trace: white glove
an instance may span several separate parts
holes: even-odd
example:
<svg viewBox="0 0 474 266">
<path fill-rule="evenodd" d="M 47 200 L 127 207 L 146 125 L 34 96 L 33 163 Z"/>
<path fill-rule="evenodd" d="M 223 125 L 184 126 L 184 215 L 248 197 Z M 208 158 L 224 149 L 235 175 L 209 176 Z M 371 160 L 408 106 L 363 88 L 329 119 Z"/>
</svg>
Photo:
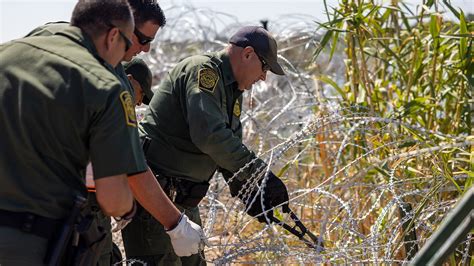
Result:
<svg viewBox="0 0 474 266">
<path fill-rule="evenodd" d="M 170 236 L 173 248 L 177 256 L 181 257 L 188 256 L 198 253 L 201 242 L 204 236 L 204 234 L 201 227 L 195 223 L 189 220 L 187 216 L 183 213 L 179 220 L 177 226 L 171 230 L 165 232 Z"/>
</svg>

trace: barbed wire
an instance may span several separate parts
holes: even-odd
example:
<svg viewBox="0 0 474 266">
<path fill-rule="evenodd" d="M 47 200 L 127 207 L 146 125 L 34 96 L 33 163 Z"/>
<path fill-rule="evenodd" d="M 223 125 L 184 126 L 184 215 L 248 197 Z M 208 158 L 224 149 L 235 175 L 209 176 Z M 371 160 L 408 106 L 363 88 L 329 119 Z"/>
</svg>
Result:
<svg viewBox="0 0 474 266">
<path fill-rule="evenodd" d="M 461 160 L 449 162 L 452 169 L 460 169 L 463 160 L 469 156 L 468 147 L 474 145 L 472 136 L 452 136 L 402 122 L 397 118 L 378 117 L 363 107 L 343 107 L 332 88 L 318 81 L 318 75 L 326 75 L 343 85 L 344 70 L 342 47 L 337 48 L 333 59 L 329 62 L 329 53 L 322 52 L 315 62 L 312 56 L 323 33 L 316 31 L 317 26 L 308 16 L 291 15 L 270 20 L 270 29 L 279 43 L 280 59 L 286 70 L 287 76 L 268 75 L 267 81 L 256 84 L 251 92 L 244 94 L 242 121 L 244 132 L 244 143 L 266 161 L 273 171 L 279 175 L 288 187 L 290 196 L 289 204 L 309 230 L 324 238 L 325 252 L 316 252 L 287 231 L 274 224 L 262 224 L 245 214 L 245 206 L 238 198 L 232 198 L 222 176 L 217 173 L 212 180 L 209 192 L 200 205 L 204 231 L 209 244 L 205 249 L 206 261 L 217 265 L 232 264 L 290 264 L 322 263 L 339 264 L 406 264 L 436 229 L 456 201 L 448 193 L 456 194 L 469 175 L 461 172 L 453 172 L 451 178 L 459 183 L 455 186 L 442 170 L 444 152 L 456 152 Z M 225 48 L 228 38 L 241 24 L 236 17 L 210 10 L 182 6 L 166 10 L 168 24 L 159 33 L 150 53 L 144 56 L 149 63 L 154 75 L 154 84 L 183 57 Z M 473 237 L 471 233 L 456 250 L 462 261 L 472 260 L 471 248 Z M 247 195 L 255 187 L 262 172 L 255 172 L 240 192 Z M 274 210 L 277 217 L 285 223 L 292 224 L 292 218 L 279 210 Z M 232 177 L 249 167 L 250 162 Z M 413 240 L 405 237 L 410 234 L 416 236 Z M 413 227 L 405 228 L 412 221 Z"/>
</svg>

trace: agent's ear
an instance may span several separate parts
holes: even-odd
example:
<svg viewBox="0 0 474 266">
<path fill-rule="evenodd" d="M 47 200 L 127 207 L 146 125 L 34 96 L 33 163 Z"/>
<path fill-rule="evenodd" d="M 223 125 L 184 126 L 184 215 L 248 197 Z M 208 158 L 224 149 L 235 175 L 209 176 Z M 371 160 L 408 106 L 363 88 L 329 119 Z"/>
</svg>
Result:
<svg viewBox="0 0 474 266">
<path fill-rule="evenodd" d="M 254 51 L 253 47 L 249 46 L 248 46 L 243 49 L 243 53 L 242 54 L 244 58 L 243 59 L 247 60 L 251 59 L 252 55 Z"/>
<path fill-rule="evenodd" d="M 114 27 L 109 30 L 106 35 L 106 47 L 107 49 L 111 49 L 111 47 L 113 47 L 114 42 L 118 42 L 116 41 L 120 38 L 119 29 Z"/>
</svg>

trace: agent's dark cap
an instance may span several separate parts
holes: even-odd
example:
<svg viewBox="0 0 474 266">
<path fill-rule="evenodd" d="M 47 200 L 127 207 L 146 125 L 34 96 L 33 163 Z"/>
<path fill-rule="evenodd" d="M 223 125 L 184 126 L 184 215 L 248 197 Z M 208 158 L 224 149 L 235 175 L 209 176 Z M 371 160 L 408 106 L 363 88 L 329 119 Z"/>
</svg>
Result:
<svg viewBox="0 0 474 266">
<path fill-rule="evenodd" d="M 131 74 L 135 80 L 137 80 L 141 87 L 144 92 L 143 103 L 148 105 L 150 101 L 153 96 L 153 93 L 151 89 L 152 79 L 152 74 L 146 63 L 142 59 L 138 58 L 134 58 L 129 62 L 123 64 L 124 69 L 127 74 Z"/>
<path fill-rule="evenodd" d="M 229 43 L 233 44 L 237 46 L 245 48 L 245 47 L 249 46 L 253 47 L 255 51 L 259 56 L 263 58 L 270 67 L 270 70 L 274 73 L 280 75 L 285 75 L 284 71 L 280 65 L 277 60 L 277 44 L 274 38 L 263 27 L 255 26 L 247 26 L 240 29 L 229 39 Z"/>
</svg>

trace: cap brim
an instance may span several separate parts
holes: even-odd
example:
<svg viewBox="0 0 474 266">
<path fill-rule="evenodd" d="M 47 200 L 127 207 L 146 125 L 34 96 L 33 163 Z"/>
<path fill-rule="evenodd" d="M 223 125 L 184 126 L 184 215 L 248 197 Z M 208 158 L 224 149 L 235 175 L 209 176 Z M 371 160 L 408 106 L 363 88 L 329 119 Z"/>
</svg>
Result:
<svg viewBox="0 0 474 266">
<path fill-rule="evenodd" d="M 285 75 L 285 73 L 281 66 L 280 65 L 277 61 L 269 61 L 268 63 L 270 67 L 271 72 L 275 73 L 273 74 L 281 75 Z"/>
<path fill-rule="evenodd" d="M 151 89 L 149 90 L 144 90 L 144 94 L 145 94 L 142 101 L 144 104 L 149 105 L 150 102 L 154 94 L 151 90 Z"/>
</svg>

